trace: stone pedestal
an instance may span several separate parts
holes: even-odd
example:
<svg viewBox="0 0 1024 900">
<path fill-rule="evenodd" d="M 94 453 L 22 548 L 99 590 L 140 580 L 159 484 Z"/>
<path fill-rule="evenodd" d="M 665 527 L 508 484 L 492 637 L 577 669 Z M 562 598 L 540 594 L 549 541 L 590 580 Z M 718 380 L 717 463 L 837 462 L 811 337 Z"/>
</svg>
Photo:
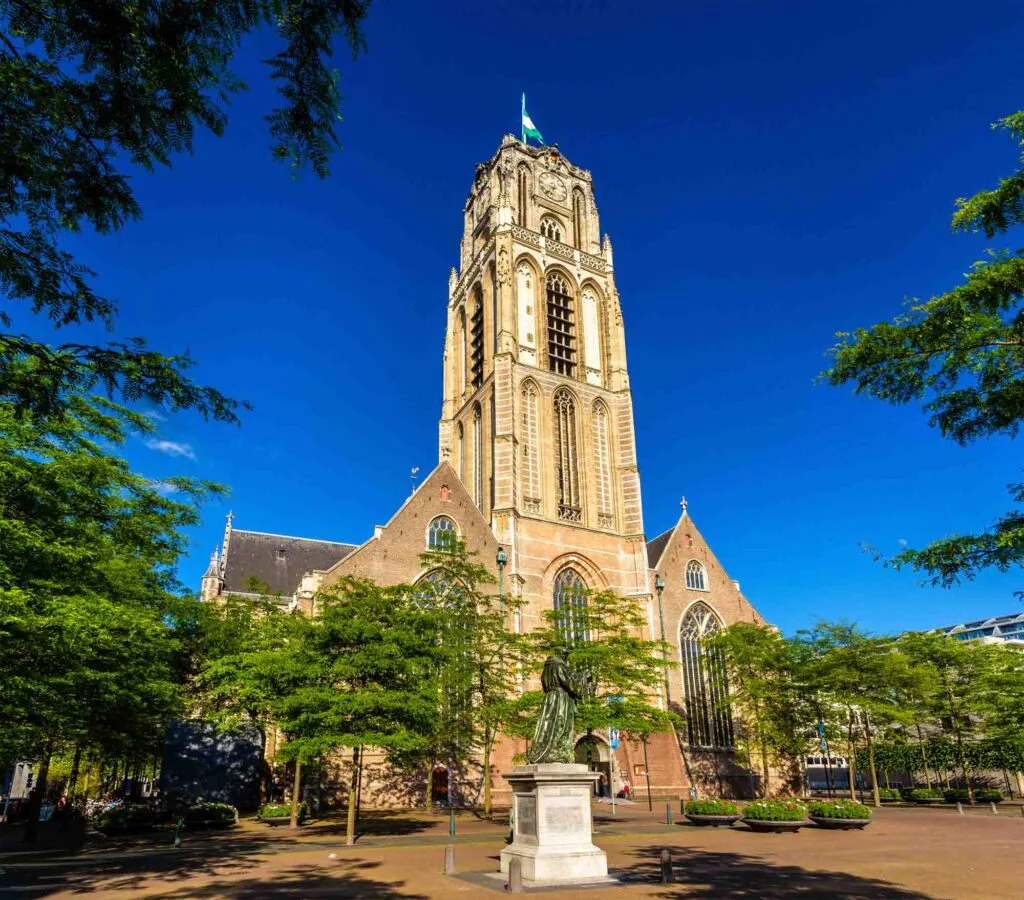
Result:
<svg viewBox="0 0 1024 900">
<path fill-rule="evenodd" d="M 521 860 L 523 879 L 540 882 L 565 882 L 607 878 L 607 855 L 592 843 L 591 799 L 599 773 L 589 771 L 585 765 L 552 763 L 517 767 L 503 776 L 513 789 L 514 842 L 500 853 L 501 873 L 507 873 L 511 859 L 517 857 Z"/>
</svg>

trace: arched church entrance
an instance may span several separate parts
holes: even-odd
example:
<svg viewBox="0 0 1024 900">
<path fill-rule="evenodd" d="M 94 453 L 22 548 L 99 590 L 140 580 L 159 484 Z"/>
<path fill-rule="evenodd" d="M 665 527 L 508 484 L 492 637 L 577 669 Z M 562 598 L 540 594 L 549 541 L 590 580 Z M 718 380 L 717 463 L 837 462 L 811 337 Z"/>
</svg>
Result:
<svg viewBox="0 0 1024 900">
<path fill-rule="evenodd" d="M 433 805 L 446 807 L 450 805 L 450 801 L 449 790 L 450 786 L 449 771 L 447 767 L 439 765 L 434 768 L 432 773 L 431 792 L 431 797 Z"/>
<path fill-rule="evenodd" d="M 590 771 L 598 772 L 604 776 L 603 789 L 603 796 L 610 796 L 612 789 L 612 774 L 608 744 L 602 738 L 590 734 L 579 739 L 575 746 L 574 756 L 577 763 L 586 765 Z M 594 789 L 595 795 L 602 796 L 602 783 L 598 781 Z"/>
</svg>

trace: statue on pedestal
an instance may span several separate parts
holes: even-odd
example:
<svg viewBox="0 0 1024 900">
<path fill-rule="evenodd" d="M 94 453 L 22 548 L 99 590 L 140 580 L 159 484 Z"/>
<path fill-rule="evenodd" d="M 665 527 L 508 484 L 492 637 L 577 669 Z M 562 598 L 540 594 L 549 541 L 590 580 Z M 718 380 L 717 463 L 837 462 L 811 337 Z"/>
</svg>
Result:
<svg viewBox="0 0 1024 900">
<path fill-rule="evenodd" d="M 591 680 L 587 674 L 572 671 L 568 664 L 569 649 L 562 647 L 555 651 L 545 662 L 541 676 L 544 697 L 527 760 L 531 764 L 556 763 L 574 763 L 573 737 L 577 702 L 591 690 Z"/>
</svg>

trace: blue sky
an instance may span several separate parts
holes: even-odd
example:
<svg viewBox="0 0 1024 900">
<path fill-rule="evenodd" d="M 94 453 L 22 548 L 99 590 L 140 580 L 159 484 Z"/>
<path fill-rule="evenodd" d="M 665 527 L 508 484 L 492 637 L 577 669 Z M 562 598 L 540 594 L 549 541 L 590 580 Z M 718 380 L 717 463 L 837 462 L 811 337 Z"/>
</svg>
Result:
<svg viewBox="0 0 1024 900">
<path fill-rule="evenodd" d="M 341 150 L 330 180 L 298 179 L 270 159 L 262 117 L 273 96 L 256 61 L 273 47 L 266 37 L 246 43 L 237 65 L 252 87 L 233 103 L 225 137 L 200 136 L 194 156 L 134 180 L 145 218 L 112 237 L 80 236 L 72 245 L 100 274 L 99 287 L 122 303 L 117 335 L 143 335 L 165 353 L 188 349 L 198 361 L 195 376 L 255 405 L 238 429 L 179 415 L 161 424 L 162 450 L 133 443 L 130 460 L 154 478 L 180 473 L 224 482 L 233 496 L 208 506 L 181 576 L 196 585 L 230 507 L 237 527 L 359 542 L 389 517 L 410 489 L 409 469 L 435 465 L 448 270 L 456 261 L 462 207 L 476 163 L 492 156 L 504 133 L 517 132 L 520 91 L 544 136 L 594 176 L 603 229 L 611 235 L 626 325 L 647 533 L 652 537 L 675 522 L 681 497 L 728 571 L 766 616 L 787 631 L 827 618 L 849 617 L 876 631 L 939 625 L 1017 610 L 1018 575 L 991 574 L 950 592 L 919 586 L 914 575 L 883 570 L 861 545 L 889 554 L 947 533 L 983 527 L 1008 506 L 1004 485 L 1018 478 L 1019 458 L 1009 440 L 989 440 L 964 449 L 940 439 L 916 408 L 893 408 L 813 383 L 835 332 L 893 316 L 906 296 L 926 296 L 954 285 L 985 245 L 948 229 L 953 199 L 990 185 L 1015 167 L 1015 147 L 988 124 L 1024 105 L 1024 13 L 1016 3 L 742 2 L 624 3 L 553 0 L 500 4 L 390 0 L 373 6 L 367 29 L 369 53 L 354 64 L 339 54 L 345 103 Z"/>
</svg>

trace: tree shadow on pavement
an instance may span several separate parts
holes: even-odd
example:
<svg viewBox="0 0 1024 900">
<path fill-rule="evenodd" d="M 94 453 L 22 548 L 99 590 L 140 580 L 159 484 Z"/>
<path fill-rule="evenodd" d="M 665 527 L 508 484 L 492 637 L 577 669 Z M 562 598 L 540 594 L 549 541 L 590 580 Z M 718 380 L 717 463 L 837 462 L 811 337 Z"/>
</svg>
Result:
<svg viewBox="0 0 1024 900">
<path fill-rule="evenodd" d="M 933 895 L 905 889 L 884 880 L 865 878 L 845 873 L 807 869 L 797 866 L 772 864 L 762 859 L 734 853 L 723 853 L 671 847 L 675 883 L 662 885 L 663 891 L 655 896 L 667 898 L 749 898 L 753 900 L 848 900 L 933 900 Z M 637 863 L 617 872 L 630 881 L 660 881 L 660 848 L 643 848 L 632 853 L 641 860 Z"/>
</svg>

